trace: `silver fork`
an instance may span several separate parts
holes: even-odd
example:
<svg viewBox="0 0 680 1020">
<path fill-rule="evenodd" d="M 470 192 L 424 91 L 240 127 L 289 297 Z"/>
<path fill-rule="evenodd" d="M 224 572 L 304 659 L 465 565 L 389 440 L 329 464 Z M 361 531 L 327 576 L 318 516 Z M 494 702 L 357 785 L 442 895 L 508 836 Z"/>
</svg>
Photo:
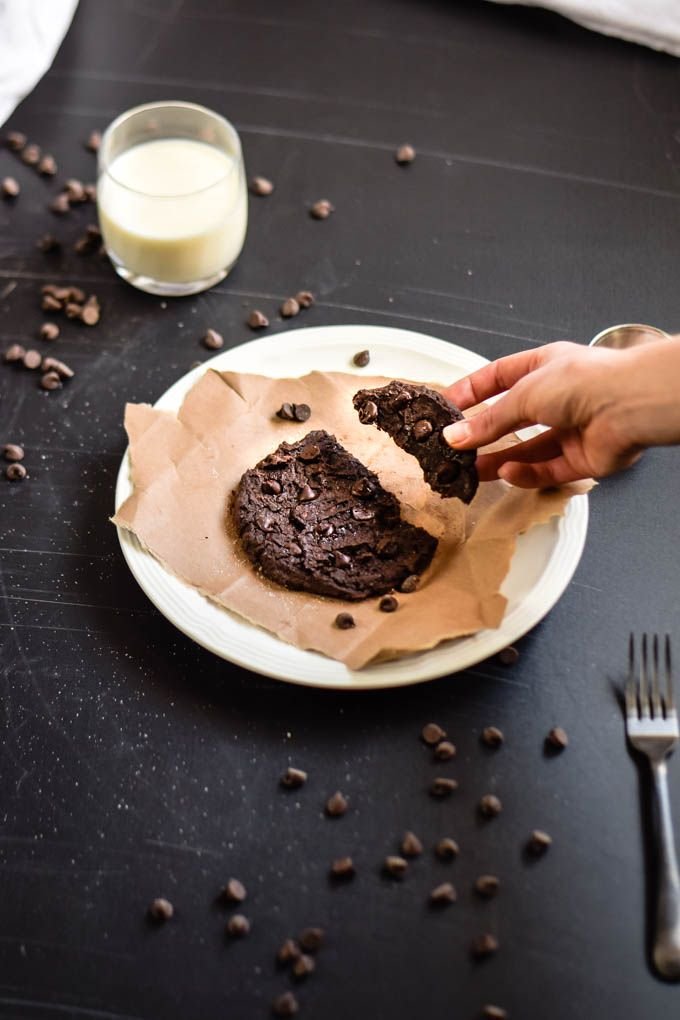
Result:
<svg viewBox="0 0 680 1020">
<path fill-rule="evenodd" d="M 661 663 L 659 635 L 653 634 L 650 650 L 646 633 L 642 636 L 640 656 L 639 683 L 635 681 L 636 667 L 635 640 L 631 633 L 629 645 L 629 676 L 626 688 L 626 730 L 631 746 L 649 758 L 654 783 L 658 821 L 658 884 L 653 959 L 657 971 L 666 978 L 680 979 L 680 880 L 676 855 L 667 780 L 666 760 L 678 743 L 679 735 L 678 719 L 673 697 L 670 638 L 666 635 Z M 661 691 L 660 673 L 665 674 L 665 692 Z"/>
</svg>

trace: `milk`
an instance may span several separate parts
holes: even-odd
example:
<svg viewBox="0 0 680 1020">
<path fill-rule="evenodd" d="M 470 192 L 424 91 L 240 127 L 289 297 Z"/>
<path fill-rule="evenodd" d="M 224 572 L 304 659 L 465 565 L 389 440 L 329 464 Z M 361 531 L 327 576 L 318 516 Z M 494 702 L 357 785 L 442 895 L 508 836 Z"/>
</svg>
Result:
<svg viewBox="0 0 680 1020">
<path fill-rule="evenodd" d="M 223 276 L 234 264 L 243 246 L 247 224 L 247 193 L 243 164 L 225 152 L 205 143 L 185 138 L 163 138 L 143 142 L 118 154 L 100 175 L 97 188 L 99 218 L 105 244 L 112 260 L 126 277 L 139 276 L 159 283 L 186 284 Z"/>
</svg>

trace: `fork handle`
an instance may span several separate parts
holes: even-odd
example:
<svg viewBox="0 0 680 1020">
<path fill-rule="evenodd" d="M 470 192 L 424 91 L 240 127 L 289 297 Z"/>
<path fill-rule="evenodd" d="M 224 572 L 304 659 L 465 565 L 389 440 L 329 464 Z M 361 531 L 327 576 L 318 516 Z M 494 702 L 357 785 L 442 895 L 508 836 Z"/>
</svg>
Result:
<svg viewBox="0 0 680 1020">
<path fill-rule="evenodd" d="M 655 967 L 662 976 L 671 979 L 680 979 L 680 880 L 674 842 L 673 828 L 667 778 L 667 768 L 665 760 L 652 764 L 658 811 L 658 893 L 653 956 Z"/>
</svg>

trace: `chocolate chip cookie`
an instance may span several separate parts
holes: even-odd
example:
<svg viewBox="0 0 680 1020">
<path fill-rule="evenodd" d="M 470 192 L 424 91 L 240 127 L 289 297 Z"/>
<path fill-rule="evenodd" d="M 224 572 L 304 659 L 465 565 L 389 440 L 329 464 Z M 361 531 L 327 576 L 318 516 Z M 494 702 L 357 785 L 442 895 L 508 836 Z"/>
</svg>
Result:
<svg viewBox="0 0 680 1020">
<path fill-rule="evenodd" d="M 447 498 L 456 497 L 469 504 L 478 488 L 478 477 L 475 464 L 477 450 L 456 451 L 447 444 L 442 435 L 442 429 L 463 418 L 462 413 L 441 394 L 424 386 L 407 382 L 393 381 L 386 386 L 373 390 L 366 389 L 358 391 L 352 400 L 362 424 L 373 424 L 390 435 L 398 446 L 417 459 L 423 471 L 425 480 L 434 491 Z"/>
<path fill-rule="evenodd" d="M 381 487 L 378 477 L 341 446 L 333 435 L 317 429 L 293 444 L 284 443 L 243 475 L 234 493 L 232 513 L 244 551 L 255 567 L 267 578 L 287 588 L 353 601 L 384 594 L 398 587 L 409 576 L 420 574 L 431 563 L 438 541 L 426 531 L 401 520 L 398 499 Z"/>
</svg>

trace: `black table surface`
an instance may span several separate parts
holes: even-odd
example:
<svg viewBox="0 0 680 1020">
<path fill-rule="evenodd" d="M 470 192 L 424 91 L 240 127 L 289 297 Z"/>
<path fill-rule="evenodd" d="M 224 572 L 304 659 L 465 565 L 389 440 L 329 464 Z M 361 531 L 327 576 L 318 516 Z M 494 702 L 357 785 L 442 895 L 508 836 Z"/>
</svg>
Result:
<svg viewBox="0 0 680 1020">
<path fill-rule="evenodd" d="M 305 286 L 317 295 L 303 325 L 361 323 L 402 327 L 438 336 L 492 358 L 561 337 L 586 342 L 604 326 L 628 320 L 680 328 L 680 63 L 667 56 L 588 32 L 551 13 L 468 2 L 346 0 L 340 3 L 82 0 L 54 66 L 8 122 L 57 157 L 58 181 L 45 181 L 3 148 L 0 175 L 13 174 L 23 189 L 16 203 L 0 202 L 0 329 L 3 348 L 16 341 L 64 359 L 77 373 L 61 391 L 43 393 L 34 373 L 0 365 L 1 441 L 25 445 L 28 481 L 0 484 L 2 747 L 0 830 L 0 1016 L 149 1020 L 267 1016 L 274 996 L 292 985 L 274 961 L 281 939 L 316 924 L 328 933 L 314 974 L 297 988 L 301 1017 L 477 1018 L 485 1002 L 505 1007 L 516 1020 L 670 1017 L 680 1008 L 680 989 L 657 980 L 649 970 L 650 812 L 646 778 L 626 749 L 619 699 L 629 629 L 669 631 L 679 643 L 680 451 L 651 450 L 635 468 L 595 489 L 585 552 L 565 595 L 519 646 L 514 667 L 495 660 L 414 688 L 360 694 L 304 689 L 260 677 L 215 657 L 178 632 L 149 603 L 126 568 L 109 516 L 125 439 L 122 422 L 125 401 L 153 401 L 195 361 L 209 358 L 199 339 L 212 326 L 233 346 L 252 338 L 244 317 L 254 305 L 272 314 L 272 335 L 298 326 L 275 315 L 281 299 Z M 94 215 L 91 206 L 58 220 L 45 207 L 66 176 L 94 180 L 95 161 L 82 142 L 133 104 L 169 98 L 200 102 L 229 116 L 242 136 L 247 170 L 275 180 L 274 196 L 252 201 L 246 250 L 228 280 L 201 296 L 163 303 L 121 282 L 103 257 L 74 255 L 70 245 Z M 56 344 L 38 340 L 42 283 L 77 282 L 101 298 L 102 322 L 92 330 L 66 320 Z M 214 899 L 232 875 L 246 883 L 251 935 L 236 943 L 223 936 L 228 913 Z M 402 883 L 384 879 L 379 865 L 408 828 L 426 847 Z M 459 750 L 452 764 L 436 765 L 418 733 L 430 719 L 445 727 Z M 487 930 L 499 937 L 499 954 L 479 965 L 469 958 L 469 941 Z M 161 894 L 175 903 L 174 920 L 155 930 L 144 919 L 148 902 Z M 537 826 L 554 837 L 549 854 L 532 864 L 522 852 L 527 836 Z M 426 905 L 431 888 L 447 879 L 458 887 L 458 903 L 435 913 Z M 427 797 L 428 784 L 441 771 L 459 778 L 460 790 L 445 803 Z M 340 888 L 328 883 L 329 862 L 351 853 L 358 876 Z M 571 736 L 567 752 L 550 759 L 543 752 L 544 734 L 557 723 Z M 309 771 L 308 785 L 292 793 L 278 788 L 279 775 L 289 763 Z M 486 791 L 500 795 L 505 809 L 496 820 L 480 823 L 475 804 Z M 323 801 L 337 788 L 349 796 L 351 810 L 340 820 L 323 818 Z M 461 856 L 451 865 L 436 860 L 431 847 L 444 834 L 458 839 Z M 471 890 L 479 873 L 498 874 L 502 891 L 487 903 Z M 330 197 L 338 210 L 325 224 L 310 220 L 306 208 L 319 197 Z M 507 738 L 497 753 L 480 746 L 480 730 L 493 723 Z M 65 242 L 61 256 L 42 254 L 35 240 L 50 229 Z M 402 141 L 417 147 L 417 160 L 401 170 L 392 155 Z M 670 766 L 671 797 L 680 824 L 680 773 L 677 756 Z"/>
</svg>

